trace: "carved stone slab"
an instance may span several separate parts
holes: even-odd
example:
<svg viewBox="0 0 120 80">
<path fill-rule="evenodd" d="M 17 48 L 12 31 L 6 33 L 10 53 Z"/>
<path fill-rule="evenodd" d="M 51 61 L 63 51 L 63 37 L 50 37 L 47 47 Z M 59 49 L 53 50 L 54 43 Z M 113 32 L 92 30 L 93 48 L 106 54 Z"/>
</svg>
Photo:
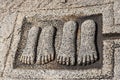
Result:
<svg viewBox="0 0 120 80">
<path fill-rule="evenodd" d="M 9 54 L 4 74 L 4 76 L 12 77 L 17 78 L 39 78 L 37 79 L 46 78 L 79 78 L 77 79 L 84 78 L 109 78 L 113 76 L 112 72 L 113 68 L 113 62 L 112 64 L 113 55 L 113 51 L 114 51 L 112 47 L 113 45 L 113 41 L 100 39 L 102 40 L 98 41 L 99 37 L 95 38 L 97 39 L 96 43 L 92 43 L 94 39 L 94 33 L 90 35 L 92 37 L 89 37 L 87 33 L 86 35 L 82 30 L 83 29 L 85 24 L 89 24 L 93 27 L 92 28 L 88 26 L 90 30 L 88 31 L 93 32 L 98 29 L 94 28 L 96 23 L 100 32 L 96 31 L 100 37 L 102 34 L 111 32 L 112 28 L 110 26 L 114 25 L 112 24 L 113 20 L 112 15 L 110 11 L 112 7 L 112 5 L 110 4 L 106 6 L 105 5 L 101 6 L 95 6 L 93 11 L 92 7 L 84 8 L 79 9 L 77 8 L 70 10 L 67 11 L 69 12 L 64 12 L 67 10 L 60 10 L 62 11 L 57 10 L 53 11 L 54 10 L 49 10 L 45 13 L 47 14 L 37 12 L 25 13 L 19 14 L 16 22 L 16 26 L 14 32 L 14 36 L 13 41 Z M 70 60 L 70 62 L 73 61 L 73 62 L 69 64 L 70 66 L 67 66 L 68 62 L 62 62 L 58 59 L 57 64 L 52 57 L 48 60 L 44 58 L 46 61 L 42 60 L 43 58 L 38 58 L 38 63 L 36 58 L 37 65 L 36 63 L 35 65 L 33 59 L 29 58 L 29 60 L 26 60 L 25 57 L 26 55 L 19 59 L 19 55 L 20 55 L 24 52 L 24 48 L 26 50 L 30 48 L 28 47 L 26 48 L 28 42 L 32 40 L 34 41 L 31 46 L 35 46 L 36 40 L 37 34 L 40 34 L 38 44 L 40 40 L 40 44 L 44 46 L 38 49 L 40 53 L 49 46 L 45 47 L 46 45 L 44 45 L 43 44 L 49 42 L 46 40 L 50 39 L 51 43 L 47 45 L 51 45 L 50 46 L 52 45 L 50 44 L 55 42 L 55 46 L 54 44 L 56 54 L 65 50 L 59 49 L 65 46 L 60 44 L 65 41 L 64 40 L 68 41 L 67 37 L 73 38 L 70 42 L 71 46 L 75 38 L 75 34 L 74 34 L 77 29 L 78 31 L 77 36 L 79 36 L 77 39 L 78 44 L 82 43 L 81 42 L 81 38 L 83 39 L 80 33 L 82 32 L 86 36 L 87 36 L 92 39 L 89 41 L 93 44 L 97 44 L 98 48 L 98 52 L 94 52 L 99 54 L 99 60 L 95 63 L 84 67 L 78 66 L 80 65 L 71 66 L 71 65 L 75 64 L 73 60 Z M 54 40 L 53 36 L 54 29 L 56 33 L 56 37 L 55 41 L 52 40 Z M 52 50 L 48 50 L 54 54 L 53 47 L 51 47 L 47 48 Z M 81 45 L 78 45 L 78 46 L 75 51 L 79 52 L 80 48 Z M 30 38 L 31 34 L 35 36 L 33 38 L 32 36 L 30 40 Z M 50 14 L 48 16 L 48 13 L 52 13 L 52 17 Z M 40 33 L 37 31 L 39 31 L 38 27 L 40 27 Z M 75 14 L 75 17 L 70 15 Z M 33 28 L 34 25 L 37 28 Z M 47 28 L 47 30 L 45 26 L 49 26 Z M 67 34 L 66 32 L 68 28 L 68 32 Z M 96 51 L 94 48 L 92 51 Z M 93 19 L 91 20 L 89 22 L 89 19 Z M 68 22 L 72 20 L 73 22 Z M 77 23 L 76 23 L 73 21 L 77 21 Z M 32 28 L 34 30 L 31 32 Z M 73 51 L 74 54 L 74 48 L 72 51 Z M 47 54 L 47 49 L 46 52 L 45 54 Z M 40 65 L 40 64 L 44 64 L 45 65 Z M 65 43 L 68 45 L 69 43 Z M 88 44 L 88 46 L 92 46 L 90 45 Z M 56 15 L 53 14 L 56 13 Z M 68 37 L 66 35 L 68 34 Z M 63 57 L 66 55 L 62 54 L 64 55 Z M 27 57 L 29 57 L 28 54 Z M 79 62 L 79 61 L 80 60 L 76 61 Z M 82 47 L 84 46 L 83 44 Z M 49 63 L 47 62 L 50 61 Z M 76 19 L 77 16 L 77 20 Z"/>
</svg>

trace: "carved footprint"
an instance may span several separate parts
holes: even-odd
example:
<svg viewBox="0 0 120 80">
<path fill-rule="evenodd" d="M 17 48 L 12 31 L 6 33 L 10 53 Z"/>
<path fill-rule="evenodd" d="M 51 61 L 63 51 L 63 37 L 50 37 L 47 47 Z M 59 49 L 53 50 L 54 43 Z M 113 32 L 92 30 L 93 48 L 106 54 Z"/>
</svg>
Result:
<svg viewBox="0 0 120 80">
<path fill-rule="evenodd" d="M 58 53 L 57 57 L 57 61 L 59 64 L 68 65 L 74 65 L 75 63 L 75 44 L 76 32 L 77 26 L 76 22 L 72 21 L 69 21 L 65 23 L 63 29 L 62 41 L 59 52 Z"/>
<path fill-rule="evenodd" d="M 95 44 L 95 32 L 96 28 L 95 23 L 93 20 L 87 20 L 83 22 L 81 26 L 81 43 L 78 55 L 78 60 L 77 61 L 79 65 L 87 65 L 91 63 L 94 63 L 98 58 L 96 49 Z"/>
<path fill-rule="evenodd" d="M 44 27 L 39 38 L 39 41 L 37 51 L 37 60 L 36 64 L 44 64 L 49 62 L 53 60 L 54 60 L 55 51 L 54 50 L 54 42 L 53 38 L 54 40 L 55 28 L 52 26 L 48 26 Z"/>
<path fill-rule="evenodd" d="M 23 52 L 20 57 L 20 61 L 23 63 L 28 64 L 33 64 L 34 62 L 35 54 L 35 50 L 37 42 L 37 39 L 39 32 L 40 29 L 37 27 L 33 27 L 29 30 L 28 37 L 25 49 L 24 48 Z"/>
</svg>

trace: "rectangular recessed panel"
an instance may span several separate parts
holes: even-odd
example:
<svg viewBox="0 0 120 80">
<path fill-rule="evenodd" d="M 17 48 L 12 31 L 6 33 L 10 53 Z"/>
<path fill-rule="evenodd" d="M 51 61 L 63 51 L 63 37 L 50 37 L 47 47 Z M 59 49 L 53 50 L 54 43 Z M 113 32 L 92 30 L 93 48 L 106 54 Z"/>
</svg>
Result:
<svg viewBox="0 0 120 80">
<path fill-rule="evenodd" d="M 76 45 L 75 48 L 75 57 L 73 57 L 76 61 L 75 60 L 75 64 L 74 66 L 68 65 L 70 66 L 65 65 L 61 65 L 57 63 L 57 56 L 59 53 L 60 48 L 62 41 L 63 32 L 63 28 L 65 24 L 68 21 L 54 20 L 47 20 L 43 21 L 41 20 L 35 23 L 39 25 L 35 25 L 36 26 L 41 28 L 41 33 L 38 35 L 42 35 L 42 30 L 44 30 L 44 27 L 48 26 L 51 25 L 49 26 L 54 26 L 56 30 L 57 31 L 53 34 L 55 35 L 53 41 L 53 45 L 55 49 L 55 58 L 54 60 L 43 65 L 38 65 L 36 64 L 37 60 L 37 57 L 39 57 L 39 55 L 37 55 L 37 47 L 39 46 L 35 47 L 36 51 L 32 54 L 35 54 L 35 57 L 34 64 L 31 65 L 20 62 L 19 57 L 22 55 L 26 54 L 27 52 L 26 50 L 26 53 L 23 53 L 23 51 L 25 48 L 27 44 L 28 34 L 29 33 L 31 28 L 34 26 L 34 21 L 32 22 L 28 22 L 24 21 L 23 23 L 24 23 L 22 27 L 21 39 L 19 43 L 18 49 L 16 55 L 15 65 L 14 68 L 28 68 L 37 69 L 35 68 L 42 69 L 72 69 L 77 70 L 81 69 L 98 68 L 98 69 L 102 67 L 102 16 L 101 14 L 99 15 L 94 15 L 82 17 L 77 17 L 75 21 L 76 21 L 77 25 L 76 34 L 75 43 L 72 44 Z M 91 65 L 82 66 L 81 64 L 79 67 L 77 60 L 78 56 L 77 55 L 81 52 L 79 51 L 81 42 L 80 43 L 81 39 L 80 40 L 81 36 L 81 26 L 83 22 L 87 21 L 88 20 L 94 20 L 96 25 L 95 28 L 96 26 L 95 37 L 95 43 L 92 44 L 95 44 L 96 49 L 96 53 L 99 58 L 94 64 L 90 63 Z M 37 45 L 41 45 L 39 43 L 39 38 L 37 43 Z M 50 43 L 46 43 L 42 45 L 48 44 Z M 89 53 L 88 51 L 88 56 L 90 56 Z M 29 51 L 31 51 L 31 49 L 27 50 Z M 41 54 L 44 54 L 44 50 L 43 53 Z M 64 58 L 64 55 L 60 55 L 63 56 Z M 27 57 L 30 55 L 26 56 Z M 69 46 L 68 44 L 67 46 Z M 65 52 L 64 54 L 66 54 Z M 74 54 L 73 52 L 72 54 Z M 67 34 L 67 31 L 66 32 Z M 69 38 L 69 35 L 68 36 Z M 87 57 L 87 54 L 86 55 Z"/>
<path fill-rule="evenodd" d="M 11 50 L 10 50 L 6 65 L 4 76 L 14 77 L 21 78 L 39 78 L 37 79 L 44 78 L 76 78 L 80 79 L 83 78 L 110 78 L 114 75 L 112 73 L 113 67 L 112 58 L 113 60 L 113 50 L 111 46 L 113 46 L 113 41 L 108 40 L 104 40 L 102 39 L 102 35 L 109 32 L 112 28 L 110 27 L 112 24 L 112 17 L 110 13 L 109 15 L 109 12 L 112 6 L 110 3 L 108 6 L 102 5 L 104 6 L 94 6 L 94 10 L 92 10 L 93 8 L 92 7 L 84 8 L 78 8 L 72 9 L 67 12 L 64 12 L 67 10 L 50 10 L 46 11 L 46 14 L 41 12 L 41 15 L 39 11 L 35 13 L 34 12 L 28 13 L 21 13 L 19 14 L 16 23 L 17 28 L 16 26 L 15 28 L 13 42 L 11 46 Z M 34 60 L 28 57 L 32 55 L 26 54 L 28 55 L 23 55 L 23 53 L 31 50 L 34 48 L 33 52 L 35 55 Z M 55 55 L 53 59 L 50 55 L 50 58 L 41 58 L 39 57 L 44 56 L 44 57 L 50 53 Z M 87 63 L 87 64 L 93 60 L 97 61 L 94 64 L 88 65 L 84 65 Z M 90 58 L 91 59 L 85 57 L 86 55 L 89 56 L 93 56 L 94 53 L 94 59 Z M 95 56 L 97 53 L 98 61 L 95 60 L 96 56 Z M 57 56 L 62 56 L 62 58 L 58 58 L 58 62 L 57 60 Z M 81 64 L 86 66 L 80 66 L 77 64 Z M 48 15 L 48 13 L 52 13 L 52 15 Z M 48 64 L 49 59 L 51 60 Z M 56 14 L 54 16 L 54 13 L 58 13 Z M 34 63 L 35 64 L 31 64 L 29 63 Z M 21 55 L 23 56 L 21 59 Z M 91 53 L 92 55 L 88 54 Z M 60 12 L 63 11 L 62 13 Z M 36 47 L 31 47 L 34 46 Z M 85 56 L 84 54 L 85 51 Z M 82 64 L 81 62 L 82 59 Z M 40 65 L 43 64 L 45 65 Z M 63 64 L 65 65 L 60 65 Z"/>
</svg>

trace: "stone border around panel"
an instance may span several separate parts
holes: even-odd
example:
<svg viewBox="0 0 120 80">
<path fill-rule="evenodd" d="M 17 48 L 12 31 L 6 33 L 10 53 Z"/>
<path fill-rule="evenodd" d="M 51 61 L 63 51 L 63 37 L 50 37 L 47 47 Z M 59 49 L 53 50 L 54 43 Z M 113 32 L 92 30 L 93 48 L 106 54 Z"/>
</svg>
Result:
<svg viewBox="0 0 120 80">
<path fill-rule="evenodd" d="M 113 56 L 113 51 L 112 47 L 113 45 L 113 41 L 107 40 L 103 41 L 103 46 L 104 44 L 103 51 L 103 65 L 102 69 L 96 69 L 78 70 L 45 70 L 40 70 L 20 69 L 14 69 L 14 61 L 16 52 L 20 39 L 22 23 L 25 16 L 25 15 L 30 16 L 32 16 L 36 14 L 40 14 L 40 16 L 45 16 L 45 15 L 49 16 L 51 15 L 50 12 L 55 17 L 59 15 L 62 16 L 75 14 L 76 15 L 80 15 L 82 12 L 82 16 L 85 16 L 97 14 L 102 14 L 103 16 L 103 33 L 107 33 L 111 30 L 112 30 L 111 26 L 113 25 L 113 21 L 111 9 L 112 9 L 112 4 L 108 4 L 110 5 L 97 6 L 85 8 L 80 8 L 70 9 L 54 10 L 47 10 L 44 12 L 43 10 L 43 13 L 38 12 L 28 13 L 30 12 L 25 13 L 21 13 L 19 14 L 16 22 L 16 26 L 14 32 L 13 42 L 11 46 L 11 49 L 9 53 L 8 59 L 6 65 L 7 65 L 4 72 L 4 76 L 15 78 L 40 78 L 38 79 L 43 78 L 75 78 L 81 79 L 86 78 L 109 78 L 113 77 L 113 72 L 112 74 L 113 68 L 113 62 L 112 64 Z M 92 10 L 93 9 L 95 10 Z M 109 29 L 106 29 L 107 28 Z"/>
<path fill-rule="evenodd" d="M 2 21 L 0 23 L 0 76 L 3 76 L 3 72 L 5 68 L 6 64 L 5 66 L 7 58 L 9 53 L 7 52 L 9 52 L 12 40 L 14 30 L 16 21 L 17 13 L 10 13 L 12 14 L 8 14 L 4 16 L 2 17 L 4 17 Z"/>
</svg>

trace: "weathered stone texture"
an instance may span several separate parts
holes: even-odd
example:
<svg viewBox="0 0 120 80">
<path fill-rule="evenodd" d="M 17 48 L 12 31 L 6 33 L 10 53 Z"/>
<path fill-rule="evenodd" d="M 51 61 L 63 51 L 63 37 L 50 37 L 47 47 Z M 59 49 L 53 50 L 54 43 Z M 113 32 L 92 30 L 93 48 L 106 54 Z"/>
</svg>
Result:
<svg viewBox="0 0 120 80">
<path fill-rule="evenodd" d="M 15 25 L 16 15 L 17 17 L 16 13 L 11 13 L 13 14 L 9 14 L 5 16 L 4 17 L 3 19 L 0 23 L 0 73 L 2 73 L 4 69 L 8 54 L 8 52 L 10 48 L 10 46 L 12 42 L 13 33 Z"/>
<path fill-rule="evenodd" d="M 120 24 L 120 0 L 115 0 L 114 3 L 114 9 L 113 7 L 114 11 L 114 15 L 115 21 L 114 20 L 115 24 Z"/>
<path fill-rule="evenodd" d="M 120 78 L 120 39 L 120 0 L 0 0 L 0 80 L 55 80 L 108 80 L 119 80 Z M 19 59 L 16 59 L 17 52 L 19 51 L 19 47 L 21 39 L 22 38 L 26 40 L 28 40 L 24 36 L 28 34 L 23 34 L 24 31 L 29 32 L 29 30 L 23 30 L 25 26 L 24 27 L 25 23 L 33 25 L 36 27 L 53 26 L 56 30 L 56 37 L 53 30 L 48 30 L 46 27 L 45 29 L 41 36 L 40 42 L 41 42 L 43 46 L 42 47 L 39 43 L 41 53 L 40 55 L 46 50 L 46 54 L 47 54 L 48 54 L 48 49 L 52 48 L 49 50 L 55 54 L 57 54 L 53 57 L 57 58 L 56 57 L 58 53 L 58 51 L 62 52 L 60 56 L 64 56 L 59 60 L 55 62 L 50 56 L 50 62 L 48 59 L 47 55 L 44 57 L 46 55 L 42 55 L 43 58 L 39 58 L 37 56 L 38 61 L 38 64 L 35 63 L 36 64 L 32 63 L 29 67 L 30 62 L 28 58 L 28 54 L 26 58 L 22 58 L 21 62 L 23 62 L 23 66 L 25 65 L 25 67 L 19 67 L 21 65 L 17 65 L 16 62 L 19 62 Z M 93 52 L 92 48 L 97 46 L 98 47 L 99 47 L 98 53 L 101 55 L 96 57 L 100 57 L 99 61 L 97 63 L 97 60 L 93 59 L 96 63 L 92 64 L 92 66 L 88 67 L 85 65 L 82 67 L 77 66 L 76 68 L 72 69 L 73 67 L 69 69 L 69 66 L 74 64 L 75 64 L 75 60 L 68 66 L 64 66 L 66 65 L 73 60 L 69 60 L 71 59 L 65 61 L 66 57 L 65 58 L 65 53 L 63 53 L 68 51 L 68 54 L 71 52 L 70 49 L 73 48 L 76 48 L 76 44 L 77 44 L 78 50 L 71 50 L 76 53 L 79 51 L 80 47 L 80 40 L 82 40 L 83 44 L 84 44 L 84 41 L 87 42 L 87 40 L 91 40 L 90 47 L 89 44 L 85 45 L 83 45 L 85 48 L 81 47 L 84 49 L 86 48 L 86 46 L 91 49 L 89 51 L 87 50 L 87 52 Z M 92 19 L 99 28 L 94 31 L 100 33 L 96 36 L 101 36 L 99 37 L 94 36 L 94 34 L 90 34 L 95 30 L 91 26 L 88 32 L 87 38 L 85 41 L 86 35 L 85 33 L 84 38 L 81 37 L 81 33 L 87 32 L 87 30 L 80 29 L 83 22 L 88 19 Z M 78 22 L 77 26 L 72 26 L 72 28 L 71 28 L 68 23 L 68 29 L 64 28 L 63 24 L 68 21 L 72 21 L 70 20 Z M 86 59 L 84 58 L 83 64 L 86 63 L 91 62 L 93 61 L 89 61 L 89 55 L 87 54 L 88 55 Z M 93 42 L 96 37 L 97 39 L 99 44 Z M 59 50 L 60 46 L 61 42 L 63 42 L 62 48 L 63 49 Z M 41 65 L 44 64 L 48 66 L 46 67 L 48 68 L 44 68 L 45 66 L 40 67 Z M 56 43 L 55 44 L 54 48 L 50 46 L 54 44 L 52 43 Z M 38 36 L 37 35 L 33 37 L 33 35 L 29 35 L 33 38 Z M 74 34 L 75 30 L 75 28 L 78 32 Z M 63 34 L 63 32 L 65 32 L 68 31 L 68 33 Z M 52 68 L 52 70 L 50 65 L 54 66 L 54 68 Z M 69 48 L 68 43 L 72 46 Z M 64 46 L 69 49 L 65 50 Z M 60 65 L 61 64 L 63 64 L 62 69 Z M 51 41 L 50 44 L 46 44 L 50 41 Z M 32 39 L 28 36 L 30 40 L 34 40 Z M 61 38 L 64 38 L 65 35 L 66 40 Z M 55 53 L 54 53 L 53 49 L 55 48 Z M 75 36 L 75 35 L 78 35 L 76 39 Z M 65 42 L 68 42 L 66 46 Z M 70 55 L 74 56 L 73 55 L 72 52 Z M 75 58 L 77 62 L 77 58 L 73 57 Z M 57 62 L 60 63 L 60 64 L 57 64 Z M 96 67 L 96 66 L 100 66 L 101 67 Z M 92 38 L 90 37 L 88 36 L 92 36 Z M 75 39 L 77 43 L 75 43 Z M 25 44 L 24 42 L 23 40 L 23 44 Z M 27 45 L 31 44 L 31 42 Z M 74 47 L 72 44 L 72 43 L 74 44 Z M 82 51 L 83 53 L 86 51 Z M 40 64 L 40 62 L 42 62 L 42 64 Z M 38 65 L 39 64 L 40 65 L 38 68 Z M 55 38 L 55 41 L 53 41 L 54 39 Z M 34 42 L 33 45 L 35 46 Z M 84 28 L 88 26 L 84 25 L 86 26 Z M 28 28 L 30 28 L 29 25 Z M 28 65 L 26 65 L 27 62 Z M 87 61 L 89 62 L 84 62 Z"/>
<path fill-rule="evenodd" d="M 21 11 L 34 10 L 39 8 L 40 9 L 55 9 L 59 8 L 57 9 L 61 8 L 76 7 L 81 7 L 86 6 L 99 5 L 111 3 L 115 0 L 2 0 L 0 1 L 1 11 L 3 12 L 8 10 L 13 11 L 19 10 Z"/>
<path fill-rule="evenodd" d="M 120 53 L 119 49 L 120 51 L 120 47 L 119 43 L 120 45 L 120 40 L 118 39 L 117 38 L 114 42 L 115 44 L 114 48 L 115 47 L 114 60 L 114 76 L 116 76 L 112 79 L 117 80 L 120 78 L 120 56 L 119 51 Z"/>
</svg>

